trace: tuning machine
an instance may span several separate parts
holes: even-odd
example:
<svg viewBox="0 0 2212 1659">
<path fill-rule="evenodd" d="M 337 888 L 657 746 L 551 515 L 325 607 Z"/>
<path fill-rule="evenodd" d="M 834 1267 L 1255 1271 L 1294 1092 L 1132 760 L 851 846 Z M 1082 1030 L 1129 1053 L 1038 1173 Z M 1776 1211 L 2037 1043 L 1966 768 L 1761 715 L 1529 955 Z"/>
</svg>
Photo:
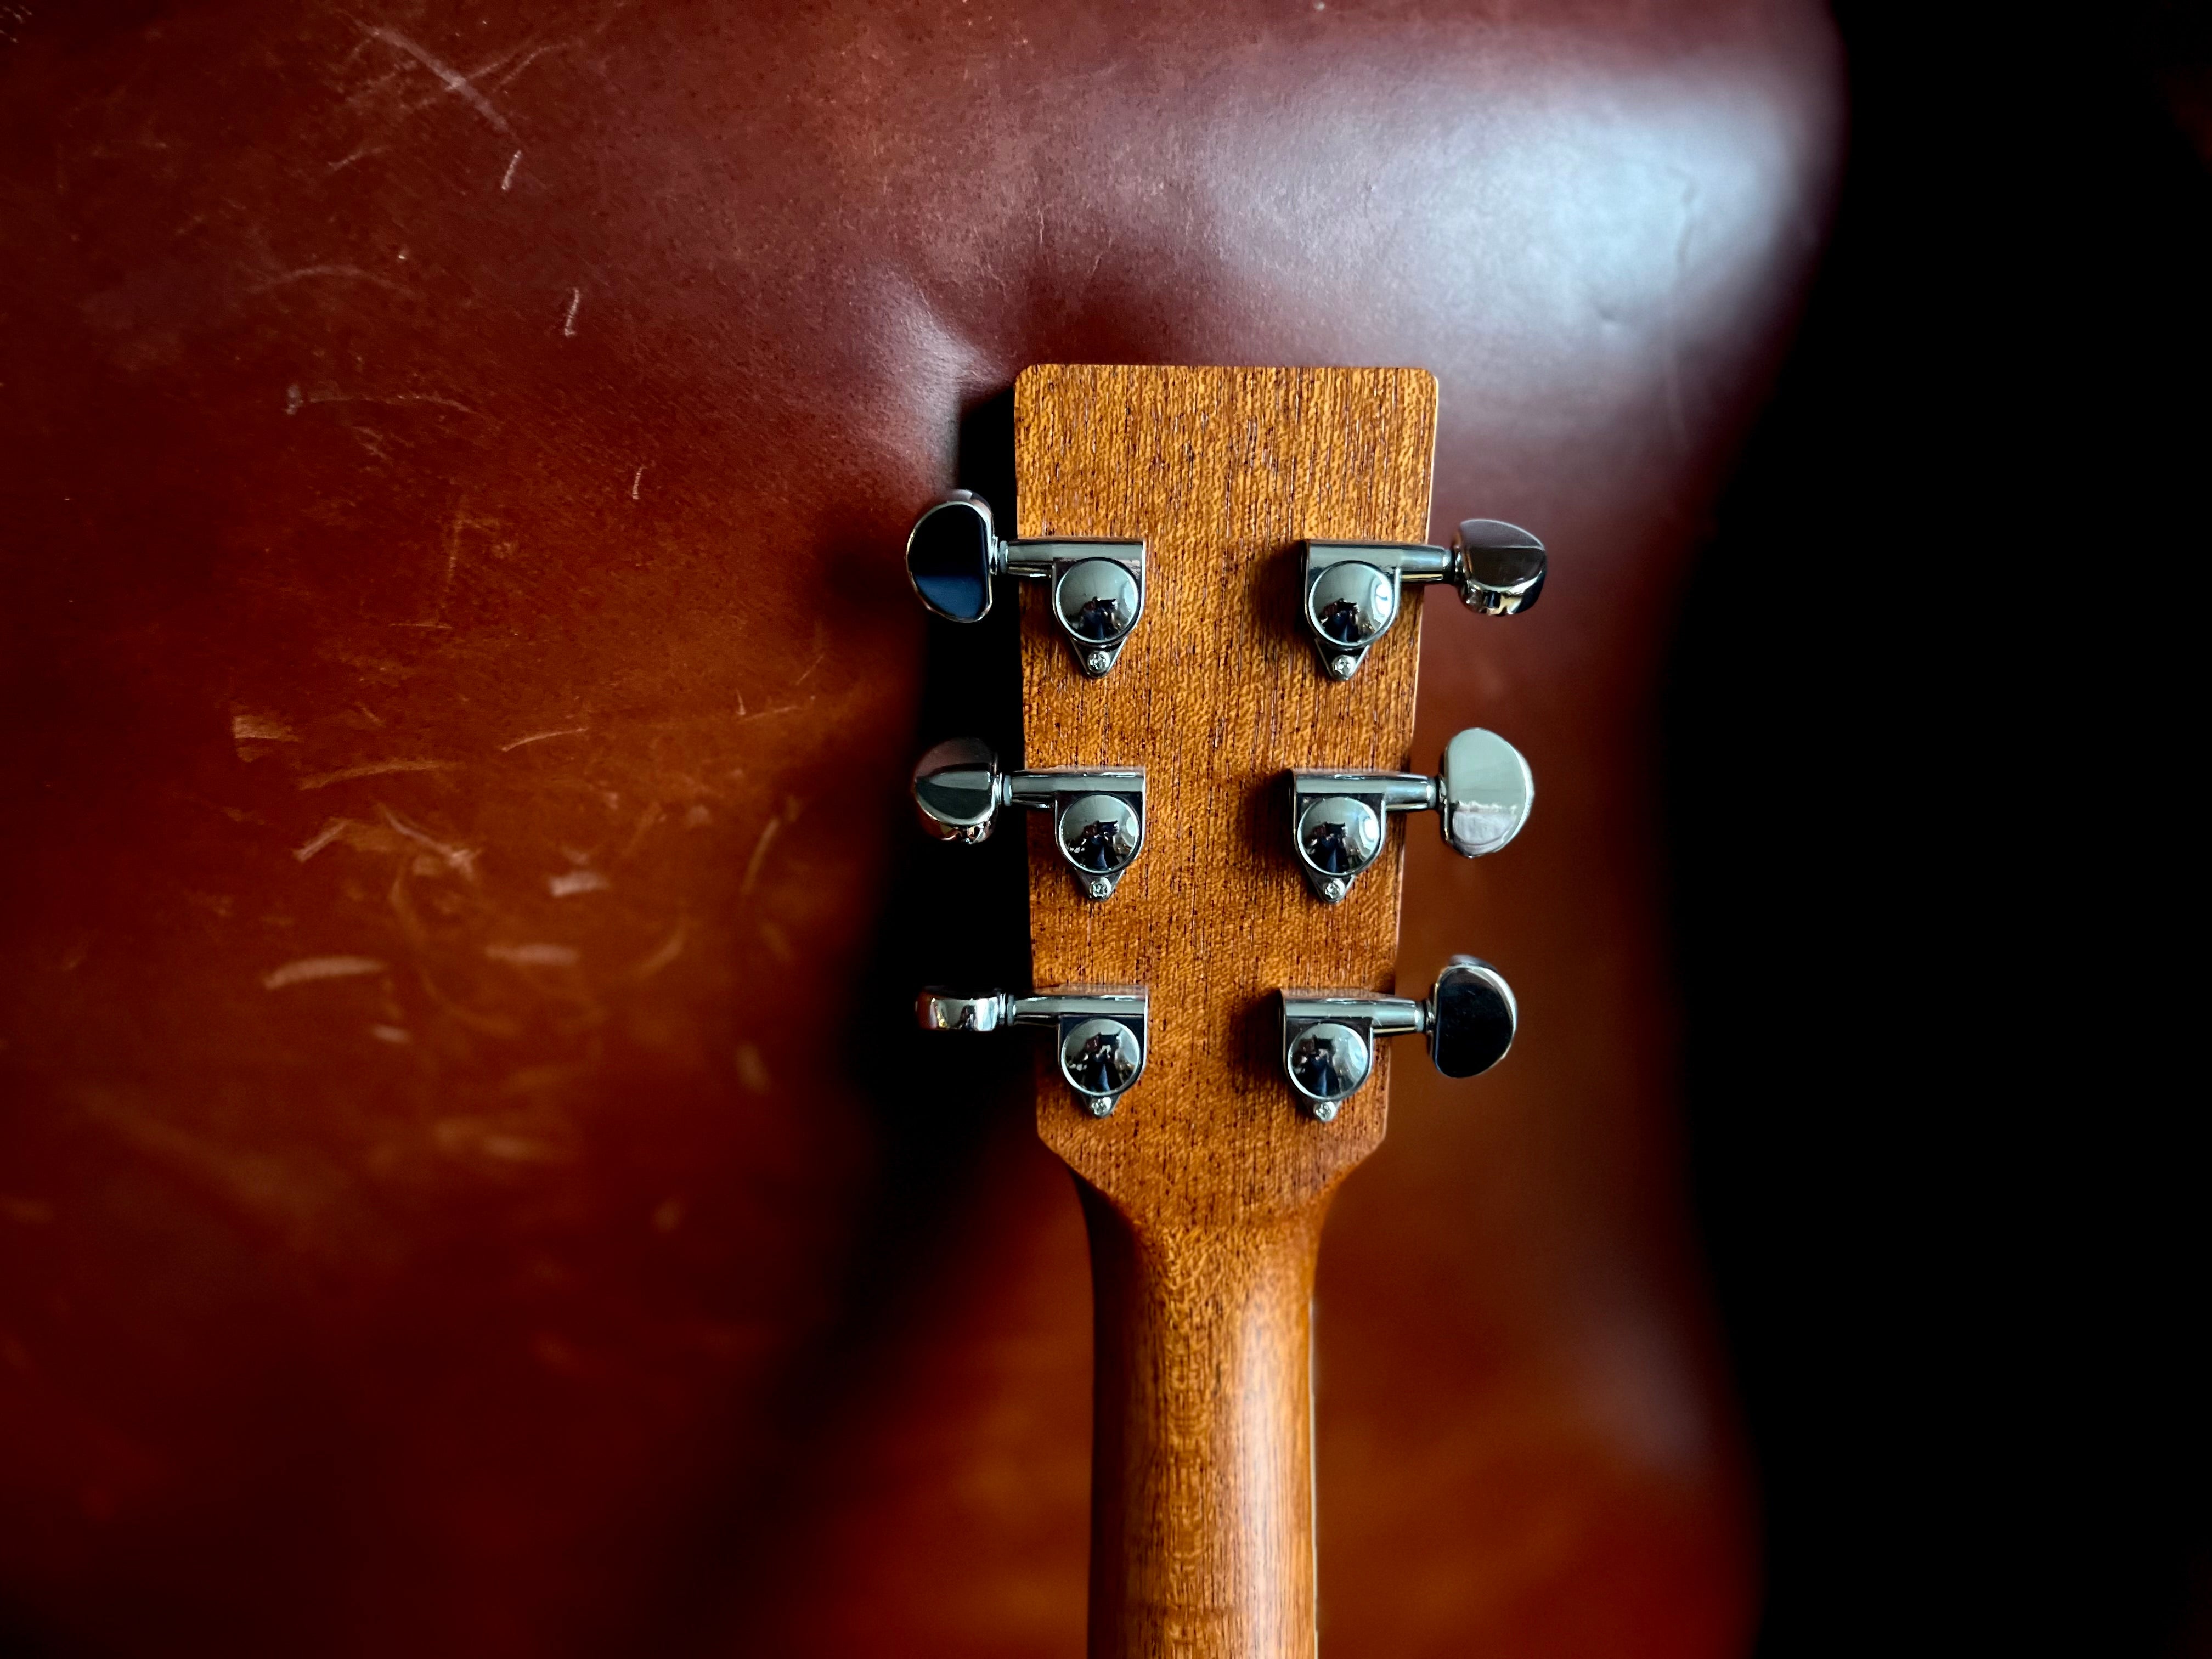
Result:
<svg viewBox="0 0 2212 1659">
<path fill-rule="evenodd" d="M 978 738 L 956 738 L 937 744 L 923 755 L 913 771 L 912 790 L 923 829 L 938 840 L 971 844 L 988 840 L 1004 805 L 1050 811 L 1055 844 L 1087 897 L 1108 898 L 1142 848 L 1145 830 L 1145 769 L 1058 768 L 1001 772 L 994 752 Z"/>
<path fill-rule="evenodd" d="M 1501 848 L 1520 831 L 1533 805 L 1534 778 L 1527 762 L 1509 742 L 1486 729 L 1472 728 L 1458 732 L 1445 746 L 1438 776 L 1394 772 L 1301 769 L 1290 773 L 1290 805 L 1294 854 L 1314 894 L 1326 903 L 1338 903 L 1382 850 L 1386 813 L 1436 809 L 1445 844 L 1466 858 L 1481 857 Z"/>
<path fill-rule="evenodd" d="M 1439 975 L 1430 998 L 1423 1001 L 1360 994 L 1285 990 L 1280 994 L 1283 1065 L 1294 1094 L 1313 1117 L 1326 1123 L 1336 1117 L 1341 1103 L 1361 1088 L 1372 1073 L 1375 1039 L 1394 1035 L 1425 1034 L 1435 1066 L 1448 1078 L 1469 1078 L 1486 1071 L 1504 1057 L 1512 1043 L 1517 1024 L 1517 1007 L 1510 986 L 1494 968 L 1470 956 L 1455 956 Z"/>
<path fill-rule="evenodd" d="M 1051 612 L 1085 673 L 1095 677 L 1109 672 L 1143 612 L 1146 544 L 1141 540 L 1074 538 L 1012 539 L 998 536 L 989 503 L 969 490 L 955 490 L 922 513 L 909 532 L 905 557 L 910 580 L 925 605 L 941 618 L 957 623 L 980 623 L 992 609 L 994 576 L 1003 574 L 1049 581 Z"/>
<path fill-rule="evenodd" d="M 1544 585 L 1547 555 L 1540 539 L 1517 526 L 1498 520 L 1472 520 L 1462 522 L 1450 548 L 1425 544 L 1309 540 L 1302 544 L 1302 614 L 1327 676 L 1346 680 L 1356 673 L 1366 653 L 1398 619 L 1405 583 L 1453 582 L 1468 607 L 1486 615 L 1509 616 L 1534 607 Z"/>
<path fill-rule="evenodd" d="M 1022 996 L 994 992 L 980 997 L 960 996 L 936 988 L 924 989 L 917 998 L 917 1018 L 923 1030 L 990 1032 L 1009 1025 L 1047 1026 L 1055 1029 L 1059 1071 L 1091 1116 L 1109 1116 L 1120 1099 L 1141 1077 L 1146 1054 L 1149 999 L 1145 988 L 1073 988 L 1052 994 Z"/>
</svg>

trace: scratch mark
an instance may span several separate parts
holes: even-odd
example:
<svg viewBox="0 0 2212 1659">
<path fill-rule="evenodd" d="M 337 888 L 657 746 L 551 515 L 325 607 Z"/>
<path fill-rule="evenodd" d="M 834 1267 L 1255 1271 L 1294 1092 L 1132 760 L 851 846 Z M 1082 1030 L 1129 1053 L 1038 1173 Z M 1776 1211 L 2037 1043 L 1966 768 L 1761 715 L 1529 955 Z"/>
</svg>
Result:
<svg viewBox="0 0 2212 1659">
<path fill-rule="evenodd" d="M 787 936 L 772 922 L 763 921 L 760 924 L 758 931 L 763 941 L 779 962 L 788 964 L 796 959 Z"/>
<path fill-rule="evenodd" d="M 302 394 L 301 388 L 295 384 L 287 387 L 287 414 L 296 414 L 302 406 L 362 403 L 383 405 L 416 404 L 430 404 L 480 416 L 483 411 L 453 399 L 437 394 L 414 392 L 381 395 L 326 393 Z"/>
<path fill-rule="evenodd" d="M 480 850 L 459 844 L 443 842 L 409 823 L 380 803 L 380 810 L 386 823 L 394 831 L 438 854 L 452 868 L 473 882 L 477 877 L 475 864 Z"/>
<path fill-rule="evenodd" d="M 451 626 L 443 622 L 443 612 L 452 593 L 465 536 L 471 531 L 498 532 L 505 527 L 500 520 L 471 516 L 465 498 L 458 504 L 445 532 L 447 559 L 439 579 L 436 594 L 427 617 L 414 622 L 398 623 L 393 626 L 413 629 L 447 629 Z M 494 544 L 495 556 L 503 556 L 514 550 L 513 542 Z"/>
<path fill-rule="evenodd" d="M 383 27 L 368 28 L 366 33 L 409 55 L 439 79 L 449 92 L 459 97 L 498 131 L 511 139 L 518 137 L 507 119 L 483 94 L 466 76 L 398 31 Z"/>
<path fill-rule="evenodd" d="M 737 1044 L 734 1054 L 735 1067 L 740 1082 L 750 1091 L 758 1094 L 768 1094 L 773 1091 L 773 1080 L 758 1048 L 750 1041 Z"/>
<path fill-rule="evenodd" d="M 411 1034 L 404 1028 L 387 1024 L 374 1024 L 369 1028 L 371 1035 L 380 1042 L 397 1046 L 410 1045 L 412 1042 Z"/>
<path fill-rule="evenodd" d="M 299 959 L 283 965 L 263 976 L 264 988 L 272 991 L 295 984 L 330 979 L 386 972 L 386 964 L 380 960 L 356 956 L 331 956 Z"/>
<path fill-rule="evenodd" d="M 549 878 L 548 887 L 551 896 L 557 898 L 584 893 L 605 890 L 610 884 L 604 876 L 592 870 L 582 869 Z"/>
<path fill-rule="evenodd" d="M 640 490 L 643 471 L 647 469 L 643 465 L 640 465 L 634 473 L 630 498 L 634 501 L 640 500 Z"/>
<path fill-rule="evenodd" d="M 301 781 L 297 787 L 303 792 L 316 790 L 335 783 L 368 776 L 395 773 L 459 769 L 459 763 L 432 760 L 395 760 L 368 763 L 316 775 Z"/>
<path fill-rule="evenodd" d="M 371 155 L 382 153 L 386 147 L 380 144 L 367 144 L 357 149 L 327 167 L 326 172 L 333 173 Z"/>
<path fill-rule="evenodd" d="M 575 319 L 580 303 L 580 288 L 573 288 L 571 301 L 565 318 L 562 331 L 564 337 L 574 337 L 576 332 Z"/>
<path fill-rule="evenodd" d="M 515 1133 L 495 1118 L 453 1117 L 438 1120 L 432 1127 L 433 1139 L 441 1151 L 454 1153 L 471 1152 L 488 1157 L 516 1163 L 550 1164 L 566 1162 L 573 1155 L 550 1142 Z"/>
<path fill-rule="evenodd" d="M 769 852 L 784 821 L 781 815 L 771 815 L 758 840 L 749 861 L 740 888 L 741 894 L 749 895 L 752 892 Z"/>
<path fill-rule="evenodd" d="M 297 742 L 299 738 L 285 725 L 274 716 L 238 713 L 233 717 L 231 732 L 234 740 L 250 740 L 270 742 Z"/>
<path fill-rule="evenodd" d="M 651 831 L 660 823 L 665 815 L 665 809 L 659 801 L 654 800 L 647 804 L 621 851 L 616 856 L 617 862 L 626 862 L 636 854 Z"/>
<path fill-rule="evenodd" d="M 518 149 L 514 154 L 502 177 L 500 187 L 502 192 L 510 191 L 523 152 Z"/>
<path fill-rule="evenodd" d="M 656 975 L 677 960 L 683 951 L 688 932 L 688 920 L 680 918 L 668 939 L 630 969 L 627 976 L 635 981 L 643 981 Z"/>
<path fill-rule="evenodd" d="M 508 752 L 523 746 L 565 736 L 583 734 L 588 732 L 588 727 L 576 727 L 545 731 L 526 735 L 500 746 L 500 752 Z"/>
<path fill-rule="evenodd" d="M 492 945 L 485 947 L 485 955 L 493 959 L 525 966 L 565 967 L 576 965 L 580 959 L 580 952 L 573 947 L 552 943 L 529 943 L 519 945 Z"/>
<path fill-rule="evenodd" d="M 356 266 L 339 264 L 325 264 L 306 267 L 281 274 L 253 286 L 249 291 L 255 294 L 264 293 L 295 282 L 315 277 L 335 276 L 367 282 L 404 295 L 411 291 L 404 285 L 378 274 Z"/>
<path fill-rule="evenodd" d="M 341 817 L 329 819 L 322 829 L 313 838 L 294 851 L 293 856 L 299 861 L 304 863 L 347 832 L 353 826 L 353 821 Z"/>
</svg>

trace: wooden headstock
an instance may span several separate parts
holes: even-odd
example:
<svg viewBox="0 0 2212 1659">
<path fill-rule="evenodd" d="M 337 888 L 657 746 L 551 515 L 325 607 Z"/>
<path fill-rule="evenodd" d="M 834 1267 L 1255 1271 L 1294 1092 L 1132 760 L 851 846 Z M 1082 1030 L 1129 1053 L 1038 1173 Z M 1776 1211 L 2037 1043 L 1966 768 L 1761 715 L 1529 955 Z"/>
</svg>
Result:
<svg viewBox="0 0 2212 1659">
<path fill-rule="evenodd" d="M 1403 838 L 1333 908 L 1312 897 L 1291 854 L 1283 777 L 1293 766 L 1403 769 L 1410 758 L 1419 650 L 1418 608 L 1378 644 L 1355 680 L 1327 679 L 1299 623 L 1297 543 L 1303 539 L 1419 542 L 1427 530 L 1437 392 L 1425 370 L 1044 367 L 1023 373 L 1014 398 L 1020 535 L 1144 538 L 1148 549 L 1146 613 L 1110 675 L 1078 675 L 1037 592 L 1023 597 L 1025 765 L 1145 766 L 1150 793 L 1145 849 L 1110 901 L 1092 903 L 1075 891 L 1042 823 L 1031 824 L 1030 906 L 1035 985 L 1143 984 L 1151 991 L 1150 1051 L 1143 1081 L 1104 1119 L 1083 1112 L 1039 1045 L 1040 1134 L 1079 1177 L 1091 1235 L 1098 1324 L 1091 1653 L 1310 1656 L 1315 1646 L 1308 1313 L 1320 1225 L 1331 1191 L 1384 1136 L 1389 1060 L 1328 1124 L 1298 1109 L 1280 1069 L 1275 993 L 1285 988 L 1393 988 Z"/>
</svg>

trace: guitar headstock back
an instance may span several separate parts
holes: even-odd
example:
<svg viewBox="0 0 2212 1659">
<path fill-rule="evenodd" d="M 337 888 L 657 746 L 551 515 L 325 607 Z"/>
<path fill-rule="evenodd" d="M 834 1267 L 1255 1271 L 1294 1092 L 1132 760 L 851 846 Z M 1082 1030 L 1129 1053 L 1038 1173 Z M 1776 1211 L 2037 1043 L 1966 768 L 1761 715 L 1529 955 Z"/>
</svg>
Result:
<svg viewBox="0 0 2212 1659">
<path fill-rule="evenodd" d="M 1043 1139 L 1087 1182 L 1132 1217 L 1207 1224 L 1285 1212 L 1310 1204 L 1380 1143 L 1387 1118 L 1388 1045 L 1378 1045 L 1373 1079 L 1328 1123 L 1298 1109 L 1281 1070 L 1276 993 L 1286 987 L 1391 990 L 1397 944 L 1403 841 L 1381 856 L 1340 905 L 1323 906 L 1310 893 L 1291 854 L 1284 778 L 1294 766 L 1403 769 L 1412 744 L 1419 650 L 1419 607 L 1378 644 L 1355 680 L 1327 679 L 1300 625 L 1297 544 L 1302 540 L 1419 542 L 1427 532 L 1437 402 L 1435 379 L 1422 369 L 1041 367 L 1024 372 L 1014 393 L 1019 534 L 1025 538 L 1141 538 L 1148 544 L 1146 613 L 1109 675 L 1075 674 L 1039 592 L 1024 592 L 1022 650 L 1026 766 L 1143 766 L 1148 772 L 1145 848 L 1109 901 L 1091 902 L 1073 888 L 1043 822 L 1030 826 L 1030 904 L 1033 979 L 1038 988 L 1118 982 L 1150 988 L 1152 1023 L 1145 1078 L 1107 1118 L 1084 1113 L 1041 1045 L 1037 1116 Z"/>
</svg>

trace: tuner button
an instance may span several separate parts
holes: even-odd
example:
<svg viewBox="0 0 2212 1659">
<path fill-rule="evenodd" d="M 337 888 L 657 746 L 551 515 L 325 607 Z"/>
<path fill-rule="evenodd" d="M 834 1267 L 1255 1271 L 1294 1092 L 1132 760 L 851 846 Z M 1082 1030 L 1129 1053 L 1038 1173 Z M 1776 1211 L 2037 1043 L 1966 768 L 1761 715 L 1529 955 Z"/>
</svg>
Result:
<svg viewBox="0 0 2212 1659">
<path fill-rule="evenodd" d="M 1470 956 L 1455 956 L 1439 975 L 1429 1006 L 1430 1053 L 1437 1070 L 1449 1078 L 1469 1078 L 1483 1073 L 1503 1059 L 1511 1046 L 1517 1027 L 1517 1005 L 1509 985 L 1493 967 Z"/>
<path fill-rule="evenodd" d="M 1370 564 L 1347 559 L 1322 567 L 1311 582 L 1307 595 L 1308 620 L 1327 654 L 1330 647 L 1362 653 L 1389 628 L 1397 611 L 1393 582 L 1384 572 Z M 1337 669 L 1337 656 L 1329 659 L 1330 672 L 1336 678 L 1346 678 L 1358 664 L 1355 655 L 1346 668 Z"/>
<path fill-rule="evenodd" d="M 912 791 L 924 830 L 936 839 L 965 844 L 979 843 L 988 839 L 994 827 L 996 813 L 1005 794 L 1004 779 L 992 749 L 976 738 L 956 738 L 939 743 L 924 754 L 913 770 Z"/>
<path fill-rule="evenodd" d="M 1486 729 L 1474 728 L 1458 732 L 1446 745 L 1439 777 L 1438 804 L 1441 826 L 1446 843 L 1463 856 L 1474 859 L 1496 851 L 1510 842 L 1524 825 L 1533 805 L 1534 777 L 1525 759 L 1509 742 Z"/>
<path fill-rule="evenodd" d="M 1010 999 L 996 992 L 979 997 L 960 996 L 937 988 L 927 988 L 918 994 L 916 1006 L 918 1024 L 922 1030 L 931 1031 L 968 1031 L 985 1033 L 998 1030 L 1011 1020 Z"/>
<path fill-rule="evenodd" d="M 1540 594 L 1547 570 L 1547 552 L 1541 541 L 1528 531 L 1500 520 L 1471 520 L 1461 523 L 1453 549 L 1455 578 L 1467 605 L 1488 615 L 1511 615 L 1534 608 Z"/>
<path fill-rule="evenodd" d="M 996 538 L 989 504 L 965 491 L 957 491 L 925 512 L 912 527 L 906 549 L 907 567 L 913 586 L 927 607 L 936 615 L 955 623 L 981 622 L 990 611 Z"/>
</svg>

